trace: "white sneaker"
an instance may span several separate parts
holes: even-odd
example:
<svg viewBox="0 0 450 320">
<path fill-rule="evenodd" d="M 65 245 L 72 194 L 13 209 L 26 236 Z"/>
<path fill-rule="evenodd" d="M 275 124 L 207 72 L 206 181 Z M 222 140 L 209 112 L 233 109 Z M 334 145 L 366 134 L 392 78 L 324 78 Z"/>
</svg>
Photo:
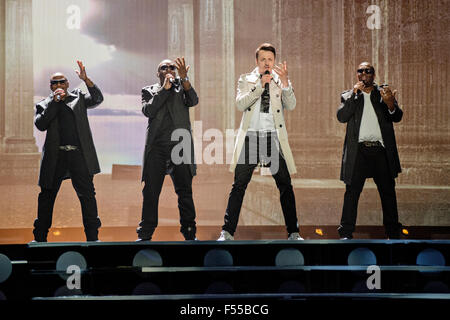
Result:
<svg viewBox="0 0 450 320">
<path fill-rule="evenodd" d="M 228 231 L 222 230 L 220 235 L 218 239 L 216 240 L 219 241 L 234 240 L 234 238 Z"/>
<path fill-rule="evenodd" d="M 304 240 L 300 235 L 298 232 L 294 232 L 294 233 L 289 234 L 288 239 L 289 240 Z"/>
</svg>

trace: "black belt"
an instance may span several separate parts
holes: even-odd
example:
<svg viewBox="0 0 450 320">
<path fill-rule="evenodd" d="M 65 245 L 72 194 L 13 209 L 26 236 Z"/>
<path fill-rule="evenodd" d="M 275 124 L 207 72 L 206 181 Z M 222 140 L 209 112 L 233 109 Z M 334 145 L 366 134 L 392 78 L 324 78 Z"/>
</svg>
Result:
<svg viewBox="0 0 450 320">
<path fill-rule="evenodd" d="M 360 142 L 359 144 L 364 146 L 367 147 L 383 147 L 383 146 L 380 141 L 362 141 L 364 142 Z"/>
<path fill-rule="evenodd" d="M 63 146 L 59 146 L 59 150 L 68 151 L 72 151 L 79 150 L 78 146 L 68 145 L 61 145 Z"/>
</svg>

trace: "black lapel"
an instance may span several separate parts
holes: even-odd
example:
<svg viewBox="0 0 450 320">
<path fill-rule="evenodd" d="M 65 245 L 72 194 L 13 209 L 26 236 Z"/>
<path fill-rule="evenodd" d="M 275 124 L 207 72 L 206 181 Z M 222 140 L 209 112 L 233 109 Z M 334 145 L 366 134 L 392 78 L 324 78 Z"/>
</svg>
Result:
<svg viewBox="0 0 450 320">
<path fill-rule="evenodd" d="M 380 126 L 384 119 L 384 112 L 385 112 L 383 103 L 382 102 L 382 98 L 378 88 L 379 87 L 375 85 L 373 90 L 372 91 L 370 96 L 372 104 L 378 119 Z"/>
<path fill-rule="evenodd" d="M 79 98 L 79 94 L 77 94 L 78 92 L 74 90 L 75 91 L 69 92 L 68 91 L 68 95 L 66 99 L 65 104 L 74 111 L 74 109 L 76 105 L 78 102 Z"/>
<path fill-rule="evenodd" d="M 364 95 L 362 94 L 360 94 L 358 98 L 355 102 L 356 104 L 354 122 L 355 120 L 355 135 L 357 139 L 359 135 L 359 134 L 362 116 L 363 112 L 364 104 Z"/>
</svg>

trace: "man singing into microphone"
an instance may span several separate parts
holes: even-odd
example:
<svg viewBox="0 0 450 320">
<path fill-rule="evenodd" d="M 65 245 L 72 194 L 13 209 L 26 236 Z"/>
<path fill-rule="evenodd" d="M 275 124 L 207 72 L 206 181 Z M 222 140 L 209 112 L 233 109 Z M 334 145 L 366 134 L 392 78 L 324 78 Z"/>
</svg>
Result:
<svg viewBox="0 0 450 320">
<path fill-rule="evenodd" d="M 52 92 L 49 96 L 36 105 L 35 125 L 41 131 L 47 131 L 42 153 L 42 158 L 39 179 L 41 190 L 38 199 L 38 209 L 37 218 L 34 223 L 34 237 L 36 242 L 46 242 L 49 229 L 52 223 L 52 216 L 55 200 L 63 179 L 70 178 L 81 204 L 84 229 L 87 241 L 98 241 L 98 230 L 101 224 L 97 211 L 97 206 L 93 181 L 93 175 L 100 172 L 99 165 L 87 115 L 87 109 L 97 107 L 103 100 L 103 95 L 97 86 L 87 77 L 85 68 L 81 61 L 77 61 L 80 70 L 76 71 L 80 79 L 84 81 L 90 94 L 83 93 L 79 88 L 68 92 L 69 83 L 66 77 L 61 73 L 54 73 L 50 80 L 50 88 Z"/>
<path fill-rule="evenodd" d="M 145 184 L 143 191 L 142 219 L 137 229 L 138 241 L 151 240 L 158 223 L 158 202 L 166 173 L 171 176 L 178 199 L 178 206 L 180 213 L 181 232 L 186 240 L 196 240 L 195 209 L 192 194 L 192 180 L 197 171 L 194 161 L 194 151 L 189 114 L 189 108 L 198 104 L 198 97 L 187 76 L 189 68 L 182 57 L 175 60 L 164 60 L 159 64 L 157 72 L 159 83 L 142 88 L 142 112 L 148 119 L 147 135 L 144 156 L 142 179 Z M 190 153 L 184 155 L 181 163 L 172 158 L 172 151 L 179 142 L 189 146 L 181 151 Z M 176 130 L 186 132 L 184 136 L 188 141 L 182 141 L 172 140 L 172 133 Z M 178 69 L 179 78 L 175 76 Z"/>
<path fill-rule="evenodd" d="M 393 123 L 401 121 L 403 113 L 399 107 L 395 98 L 396 91 L 392 92 L 388 86 L 378 86 L 374 83 L 375 75 L 375 69 L 369 62 L 363 62 L 358 67 L 356 74 L 358 81 L 353 88 L 342 93 L 341 98 L 341 104 L 337 112 L 337 117 L 340 122 L 347 123 L 346 136 L 344 144 L 341 171 L 341 180 L 345 182 L 346 186 L 341 222 L 338 229 L 341 239 L 352 239 L 352 234 L 355 229 L 358 203 L 366 178 L 373 177 L 380 195 L 383 213 L 383 223 L 385 227 L 386 234 L 389 239 L 396 239 L 400 238 L 401 225 L 398 218 L 396 194 L 395 189 L 395 179 L 401 170 L 394 132 Z"/>
<path fill-rule="evenodd" d="M 236 101 L 238 110 L 244 111 L 236 141 L 230 170 L 235 173 L 233 186 L 229 197 L 222 230 L 218 241 L 233 240 L 243 200 L 247 186 L 257 165 L 269 168 L 279 190 L 280 194 L 280 200 L 289 240 L 303 240 L 299 233 L 294 192 L 291 182 L 290 174 L 297 173 L 292 153 L 288 143 L 287 134 L 283 113 L 284 109 L 293 110 L 296 105 L 296 100 L 291 83 L 288 78 L 288 73 L 286 61 L 275 66 L 276 50 L 270 43 L 264 43 L 256 49 L 256 68 L 250 73 L 241 75 L 238 84 Z"/>
</svg>

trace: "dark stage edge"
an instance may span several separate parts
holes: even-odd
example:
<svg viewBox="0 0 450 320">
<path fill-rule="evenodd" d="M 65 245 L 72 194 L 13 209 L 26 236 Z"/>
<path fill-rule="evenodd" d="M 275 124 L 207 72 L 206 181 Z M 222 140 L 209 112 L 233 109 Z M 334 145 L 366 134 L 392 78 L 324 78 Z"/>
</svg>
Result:
<svg viewBox="0 0 450 320">
<path fill-rule="evenodd" d="M 278 240 L 287 238 L 286 227 L 278 225 L 253 225 L 249 226 L 238 226 L 235 236 L 236 240 L 248 241 L 257 240 Z M 409 233 L 400 235 L 402 240 L 450 240 L 450 227 L 442 226 L 409 226 L 404 229 Z M 136 226 L 104 226 L 100 228 L 99 239 L 105 242 L 114 242 L 133 241 L 137 239 Z M 338 229 L 338 225 L 302 225 L 300 228 L 300 233 L 305 240 L 334 240 L 339 239 Z M 84 241 L 86 238 L 82 227 L 54 227 L 50 229 L 48 237 L 48 242 L 71 242 Z M 29 242 L 33 239 L 33 235 L 32 228 L 0 228 L 0 244 L 25 244 Z M 385 231 L 383 226 L 357 226 L 353 235 L 355 239 L 369 240 L 382 239 L 386 239 Z M 181 241 L 184 239 L 180 231 L 180 226 L 158 226 L 153 237 L 154 241 Z M 197 225 L 197 238 L 202 241 L 213 241 L 218 238 L 221 230 L 220 226 L 214 225 Z"/>
<path fill-rule="evenodd" d="M 413 309 L 420 306 L 431 305 L 437 308 L 450 304 L 450 240 L 311 240 L 299 241 L 277 240 L 256 240 L 252 241 L 191 241 L 113 242 L 71 242 L 0 245 L 0 253 L 10 261 L 11 274 L 4 280 L 5 260 L 0 259 L 0 301 L 0 306 L 24 303 L 33 307 L 67 306 L 100 304 L 112 309 L 130 304 L 150 306 L 154 309 L 163 309 L 171 314 L 168 319 L 178 319 L 186 306 L 210 306 L 222 311 L 214 318 L 222 318 L 231 314 L 224 314 L 225 305 L 259 306 L 266 305 L 273 315 L 286 311 L 296 312 L 298 307 L 321 309 L 325 305 L 339 308 L 356 304 L 369 308 L 404 306 L 412 305 Z M 68 289 L 67 284 L 67 268 L 69 264 L 81 265 L 80 289 Z M 379 269 L 379 288 L 368 289 L 367 281 L 374 273 L 367 270 L 369 264 Z M 262 320 L 270 315 L 260 315 Z"/>
</svg>

